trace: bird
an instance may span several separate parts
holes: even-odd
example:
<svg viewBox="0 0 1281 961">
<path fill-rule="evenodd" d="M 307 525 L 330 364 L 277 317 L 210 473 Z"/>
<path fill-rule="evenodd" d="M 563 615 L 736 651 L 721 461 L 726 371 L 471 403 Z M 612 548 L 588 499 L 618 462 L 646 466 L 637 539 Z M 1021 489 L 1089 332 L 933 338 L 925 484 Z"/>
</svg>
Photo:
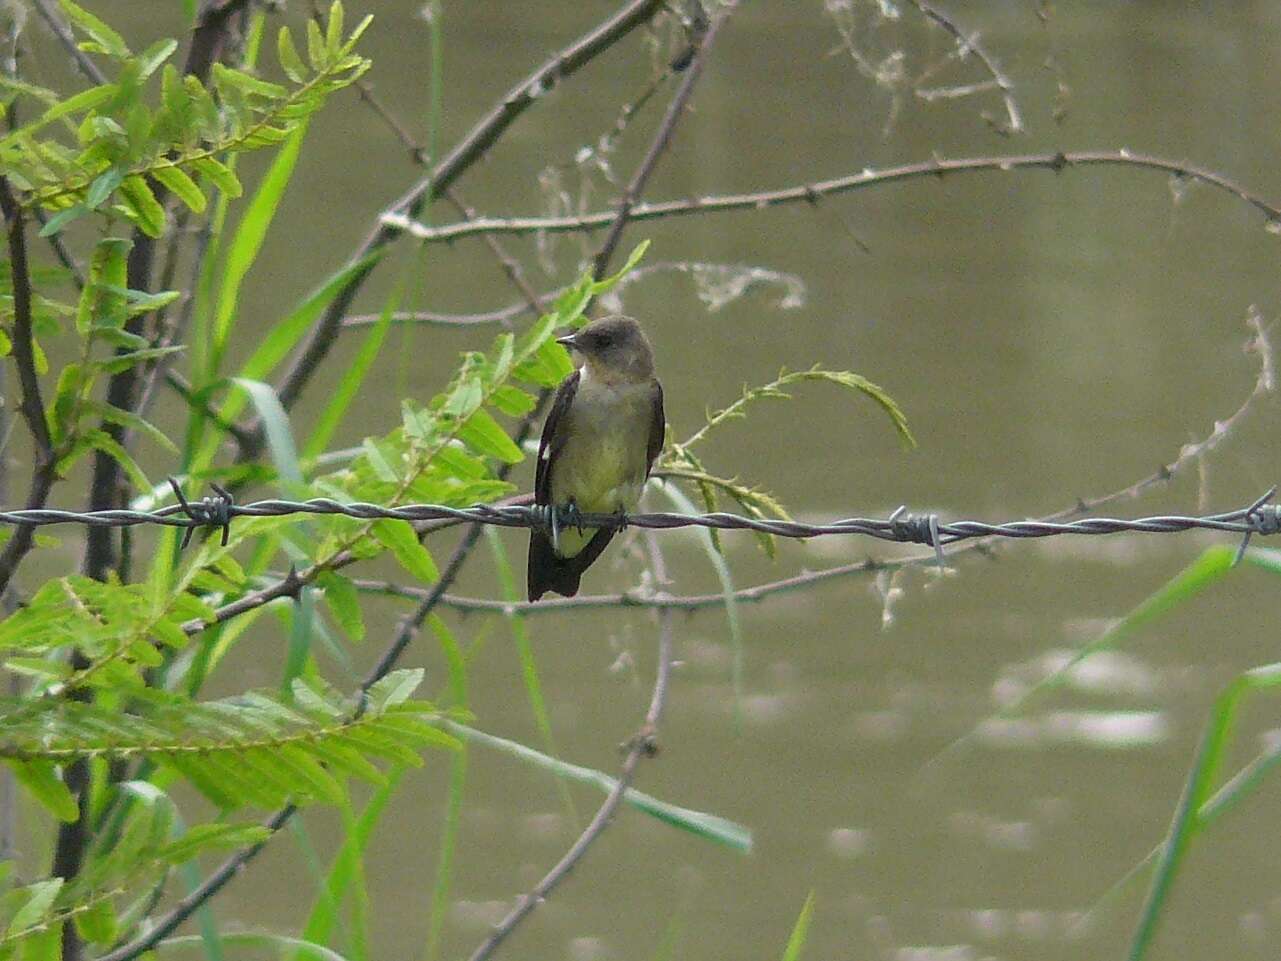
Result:
<svg viewBox="0 0 1281 961">
<path fill-rule="evenodd" d="M 549 524 L 531 528 L 527 570 L 528 597 L 532 603 L 551 590 L 569 598 L 576 595 L 583 572 L 598 558 L 617 531 L 611 528 L 583 529 L 574 523 L 584 513 L 625 513 L 635 507 L 664 440 L 666 426 L 662 387 L 654 373 L 653 351 L 639 323 L 629 316 L 613 315 L 592 322 L 557 342 L 571 349 L 582 362 L 558 387 L 542 432 L 536 464 L 535 504 L 548 508 Z"/>
</svg>

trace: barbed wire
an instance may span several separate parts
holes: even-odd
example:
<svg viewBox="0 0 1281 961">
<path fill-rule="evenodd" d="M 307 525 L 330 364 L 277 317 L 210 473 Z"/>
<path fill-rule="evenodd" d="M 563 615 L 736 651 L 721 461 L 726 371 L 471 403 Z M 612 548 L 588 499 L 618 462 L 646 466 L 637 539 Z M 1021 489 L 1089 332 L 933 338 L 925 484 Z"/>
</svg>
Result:
<svg viewBox="0 0 1281 961">
<path fill-rule="evenodd" d="M 1087 517 L 1069 521 L 1020 520 L 997 523 L 973 520 L 942 521 L 937 513 L 912 514 L 903 506 L 886 518 L 851 517 L 826 523 L 807 523 L 784 519 L 767 519 L 722 512 L 691 515 L 668 512 L 628 514 L 577 513 L 535 505 L 476 505 L 465 508 L 434 504 L 411 504 L 395 507 L 363 502 L 341 502 L 327 497 L 302 501 L 271 499 L 237 505 L 228 490 L 214 483 L 215 494 L 198 500 L 187 500 L 175 479 L 169 481 L 179 503 L 149 511 L 125 509 L 82 511 L 47 509 L 0 511 L 0 525 L 35 527 L 72 523 L 93 527 L 129 527 L 148 524 L 185 528 L 184 548 L 197 528 L 220 530 L 223 546 L 228 543 L 231 521 L 241 517 L 275 517 L 293 515 L 337 515 L 363 520 L 393 519 L 414 522 L 446 520 L 480 523 L 506 527 L 621 528 L 671 529 L 697 527 L 719 530 L 748 530 L 791 539 L 836 535 L 859 535 L 885 541 L 933 546 L 942 567 L 944 545 L 976 538 L 1001 537 L 1021 539 L 1068 535 L 1106 535 L 1120 533 L 1176 533 L 1200 528 L 1244 535 L 1238 557 L 1245 551 L 1251 536 L 1281 533 L 1281 506 L 1270 503 L 1277 490 L 1275 486 L 1248 506 L 1221 513 L 1196 516 L 1167 514 L 1135 518 Z"/>
</svg>

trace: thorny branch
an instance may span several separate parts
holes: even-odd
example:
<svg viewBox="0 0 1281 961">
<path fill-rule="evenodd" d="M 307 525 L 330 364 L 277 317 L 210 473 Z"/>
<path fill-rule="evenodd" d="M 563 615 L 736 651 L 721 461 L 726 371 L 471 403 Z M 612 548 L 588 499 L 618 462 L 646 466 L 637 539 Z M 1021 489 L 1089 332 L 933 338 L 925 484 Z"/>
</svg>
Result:
<svg viewBox="0 0 1281 961">
<path fill-rule="evenodd" d="M 1229 193 L 1263 213 L 1269 223 L 1281 222 L 1281 208 L 1264 200 L 1237 183 L 1212 170 L 1161 157 L 1122 151 L 1084 151 L 950 159 L 940 158 L 878 170 L 867 169 L 856 174 L 768 191 L 699 197 L 691 199 L 637 204 L 630 211 L 631 219 L 638 221 L 678 216 L 761 209 L 782 205 L 815 202 L 821 198 L 916 178 L 982 171 L 1007 172 L 1022 169 L 1047 169 L 1058 173 L 1069 167 L 1098 166 L 1121 166 L 1157 170 L 1175 177 L 1200 182 Z M 613 212 L 602 211 L 585 214 L 549 217 L 487 218 L 437 226 L 424 225 L 397 212 L 383 215 L 386 226 L 405 231 L 423 242 L 438 243 L 483 234 L 563 233 L 603 228 L 612 222 Z"/>
</svg>

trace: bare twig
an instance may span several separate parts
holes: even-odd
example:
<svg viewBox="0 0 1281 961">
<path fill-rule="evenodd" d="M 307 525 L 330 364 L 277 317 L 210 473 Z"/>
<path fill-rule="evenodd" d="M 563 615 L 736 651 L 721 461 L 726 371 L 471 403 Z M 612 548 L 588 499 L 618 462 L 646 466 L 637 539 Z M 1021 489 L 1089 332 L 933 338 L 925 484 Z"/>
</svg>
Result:
<svg viewBox="0 0 1281 961">
<path fill-rule="evenodd" d="M 1124 151 L 1088 151 L 932 160 L 878 170 L 866 170 L 847 176 L 767 191 L 638 204 L 630 209 L 630 219 L 636 221 L 688 215 L 750 210 L 796 203 L 812 203 L 817 199 L 910 179 L 980 171 L 1010 171 L 1020 169 L 1046 169 L 1058 172 L 1070 167 L 1095 166 L 1118 166 L 1151 169 L 1203 183 L 1227 192 L 1262 212 L 1269 222 L 1281 222 L 1281 209 L 1217 172 L 1174 160 Z M 383 217 L 387 226 L 406 231 L 424 242 L 440 243 L 482 234 L 523 234 L 537 232 L 570 232 L 599 229 L 613 223 L 614 211 L 600 211 L 586 214 L 556 217 L 489 218 L 430 227 L 394 212 Z"/>
<path fill-rule="evenodd" d="M 633 210 L 660 158 L 667 148 L 676 125 L 688 106 L 691 94 L 706 64 L 706 52 L 711 47 L 720 28 L 733 8 L 733 3 L 727 3 L 712 21 L 709 27 L 699 40 L 697 51 L 661 122 L 644 158 L 636 170 L 623 195 L 614 216 L 605 240 L 594 259 L 594 275 L 599 279 L 603 276 L 627 225 L 632 218 Z"/>
<path fill-rule="evenodd" d="M 464 327 L 488 325 L 496 323 L 507 325 L 516 318 L 534 310 L 524 301 L 518 301 L 501 308 L 473 313 L 450 313 L 424 310 L 396 311 L 390 316 L 393 323 L 419 323 L 431 325 Z M 369 326 L 380 322 L 382 313 L 349 314 L 342 322 L 343 328 Z M 561 291 L 557 290 L 538 295 L 543 299 L 552 299 Z"/>
<path fill-rule="evenodd" d="M 1013 94 L 1013 84 L 994 59 L 980 44 L 977 32 L 966 34 L 957 23 L 926 0 L 909 0 L 922 14 L 952 36 L 956 44 L 960 60 L 972 54 L 980 61 L 991 78 L 991 82 L 998 88 L 1003 99 L 1008 119 L 1008 132 L 1020 133 L 1024 127 L 1019 109 Z M 979 85 L 971 85 L 976 90 Z"/>
</svg>

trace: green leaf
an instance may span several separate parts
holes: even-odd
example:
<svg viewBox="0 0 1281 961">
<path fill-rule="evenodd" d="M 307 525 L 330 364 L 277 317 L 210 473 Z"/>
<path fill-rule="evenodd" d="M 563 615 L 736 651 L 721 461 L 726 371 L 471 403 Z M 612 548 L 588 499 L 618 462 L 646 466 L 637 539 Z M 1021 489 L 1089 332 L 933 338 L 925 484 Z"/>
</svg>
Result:
<svg viewBox="0 0 1281 961">
<path fill-rule="evenodd" d="M 120 185 L 124 179 L 124 172 L 116 168 L 109 168 L 93 180 L 85 195 L 83 203 L 86 208 L 93 210 L 100 206 Z"/>
<path fill-rule="evenodd" d="M 56 877 L 34 883 L 23 889 L 23 893 L 27 894 L 27 898 L 22 907 L 15 912 L 5 934 L 11 935 L 24 931 L 43 922 L 50 913 L 54 903 L 66 879 Z"/>
<path fill-rule="evenodd" d="M 324 37 L 316 21 L 308 19 L 306 27 L 308 54 L 309 62 L 314 71 L 322 71 L 327 65 L 327 56 Z"/>
<path fill-rule="evenodd" d="M 178 46 L 178 42 L 170 37 L 153 42 L 138 58 L 139 78 L 144 79 L 149 77 L 171 56 Z"/>
<path fill-rule="evenodd" d="M 90 212 L 89 208 L 81 203 L 76 203 L 58 212 L 46 222 L 39 232 L 40 237 L 48 237 L 61 232 L 69 223 Z"/>
<path fill-rule="evenodd" d="M 304 82 L 308 72 L 300 57 L 294 44 L 290 30 L 287 26 L 282 25 L 278 34 L 277 41 L 278 57 L 282 68 L 288 77 L 294 82 L 300 84 Z"/>
<path fill-rule="evenodd" d="M 75 915 L 74 922 L 77 930 L 84 941 L 95 944 L 106 945 L 111 944 L 118 936 L 118 927 L 115 909 L 110 899 L 104 899 L 90 904 Z"/>
<path fill-rule="evenodd" d="M 371 535 L 391 551 L 393 555 L 405 570 L 422 583 L 435 583 L 439 578 L 439 572 L 428 550 L 418 540 L 413 528 L 406 520 L 383 519 L 374 522 L 371 526 Z"/>
<path fill-rule="evenodd" d="M 119 190 L 120 198 L 125 208 L 139 228 L 147 235 L 154 238 L 161 236 L 166 224 L 164 210 L 142 176 L 133 175 L 125 178 Z"/>
<path fill-rule="evenodd" d="M 808 937 L 808 933 L 813 914 L 815 902 L 815 892 L 811 890 L 806 899 L 795 923 L 781 961 L 799 961 Z"/>
<path fill-rule="evenodd" d="M 179 168 L 174 166 L 158 167 L 152 171 L 152 176 L 159 182 L 168 188 L 194 212 L 199 213 L 204 211 L 206 204 L 206 199 L 204 194 L 196 183 L 184 172 Z"/>
<path fill-rule="evenodd" d="M 75 318 L 76 331 L 84 337 L 95 327 L 121 328 L 127 320 L 126 298 L 123 292 L 126 284 L 126 256 L 133 245 L 130 241 L 120 238 L 106 237 L 95 246 L 86 283 L 78 302 Z"/>
<path fill-rule="evenodd" d="M 264 81 L 216 61 L 213 65 L 213 78 L 220 88 L 231 86 L 247 94 L 263 97 L 273 100 L 285 100 L 289 95 L 289 91 L 282 86 Z"/>
<path fill-rule="evenodd" d="M 185 347 L 181 345 L 167 347 L 147 348 L 115 355 L 108 359 L 94 362 L 93 366 L 97 369 L 113 374 L 139 364 L 143 362 L 160 358 L 184 351 Z"/>
<path fill-rule="evenodd" d="M 160 429 L 134 412 L 121 409 L 105 403 L 90 401 L 85 404 L 86 409 L 95 412 L 104 420 L 144 434 L 163 448 L 175 454 L 179 452 L 177 447 L 169 437 Z"/>
<path fill-rule="evenodd" d="M 261 825 L 248 823 L 210 823 L 193 826 L 178 839 L 166 845 L 156 853 L 160 860 L 176 865 L 189 860 L 196 855 L 211 850 L 230 850 L 258 843 L 270 837 L 271 832 Z"/>
<path fill-rule="evenodd" d="M 339 51 L 343 42 L 344 11 L 341 0 L 334 0 L 330 8 L 327 22 L 326 41 L 326 49 L 335 56 Z"/>
<path fill-rule="evenodd" d="M 206 177 L 220 190 L 226 195 L 233 198 L 241 196 L 243 188 L 239 180 L 231 169 L 211 157 L 196 158 L 192 163 L 192 167 Z"/>
<path fill-rule="evenodd" d="M 525 416 L 536 407 L 536 397 L 523 390 L 511 385 L 502 385 L 495 390 L 491 396 L 491 401 L 494 406 L 503 413 L 515 417 Z"/>
<path fill-rule="evenodd" d="M 745 853 L 752 850 L 752 835 L 749 829 L 718 816 L 670 804 L 629 787 L 623 796 L 624 803 L 671 825 Z M 445 718 L 440 723 L 445 730 L 458 735 L 467 741 L 492 748 L 572 781 L 591 785 L 608 794 L 617 784 L 616 778 L 597 770 L 558 760 L 525 745 L 481 731 Z"/>
<path fill-rule="evenodd" d="M 591 291 L 593 295 L 605 292 L 612 288 L 636 266 L 643 257 L 651 242 L 646 239 L 636 246 L 631 252 L 622 268 L 614 274 L 591 284 Z"/>
<path fill-rule="evenodd" d="M 108 455 L 124 469 L 138 491 L 148 491 L 151 487 L 151 482 L 131 455 L 112 437 L 104 431 L 95 430 L 85 435 L 85 439 L 93 449 L 98 450 Z"/>
<path fill-rule="evenodd" d="M 79 820 L 79 808 L 76 800 L 58 775 L 53 764 L 47 761 L 19 761 L 5 758 L 5 763 L 11 767 L 18 782 L 23 785 L 44 808 L 61 821 L 71 823 Z"/>
<path fill-rule="evenodd" d="M 486 410 L 482 409 L 475 411 L 458 432 L 459 438 L 479 453 L 497 458 L 509 464 L 519 463 L 524 458 L 524 454 L 503 429 Z"/>
<path fill-rule="evenodd" d="M 117 94 L 119 87 L 114 83 L 108 83 L 89 88 L 65 99 L 51 107 L 42 115 L 34 126 L 43 126 L 62 117 L 83 111 L 91 110 Z"/>
<path fill-rule="evenodd" d="M 291 177 L 308 127 L 304 122 L 297 129 L 275 158 L 246 209 L 228 247 L 213 326 L 214 361 L 220 358 L 230 333 L 236 314 L 240 289 L 245 276 L 257 257 Z M 252 373 L 245 372 L 244 376 L 255 377 Z"/>
<path fill-rule="evenodd" d="M 60 0 L 61 5 L 69 20 L 85 34 L 94 40 L 103 50 L 115 59 L 125 59 L 130 55 L 130 51 L 120 34 L 99 19 L 70 0 Z"/>
<path fill-rule="evenodd" d="M 250 396 L 262 423 L 272 461 L 280 477 L 287 482 L 302 485 L 303 478 L 289 417 L 273 387 L 264 382 L 247 378 L 238 377 L 230 379 Z"/>
<path fill-rule="evenodd" d="M 235 932 L 229 933 L 219 932 L 219 941 L 228 945 L 241 946 L 257 949 L 261 952 L 260 957 L 277 956 L 288 956 L 287 952 L 297 952 L 313 961 L 350 961 L 341 954 L 322 944 L 307 940 L 273 933 Z M 164 939 L 155 946 L 162 953 L 169 953 L 176 949 L 195 947 L 205 943 L 201 935 L 186 935 Z"/>
<path fill-rule="evenodd" d="M 380 711 L 384 710 L 388 707 L 405 703 L 416 690 L 421 686 L 425 673 L 422 668 L 415 669 L 400 669 L 391 672 L 370 687 L 367 693 L 370 704 Z"/>
</svg>

